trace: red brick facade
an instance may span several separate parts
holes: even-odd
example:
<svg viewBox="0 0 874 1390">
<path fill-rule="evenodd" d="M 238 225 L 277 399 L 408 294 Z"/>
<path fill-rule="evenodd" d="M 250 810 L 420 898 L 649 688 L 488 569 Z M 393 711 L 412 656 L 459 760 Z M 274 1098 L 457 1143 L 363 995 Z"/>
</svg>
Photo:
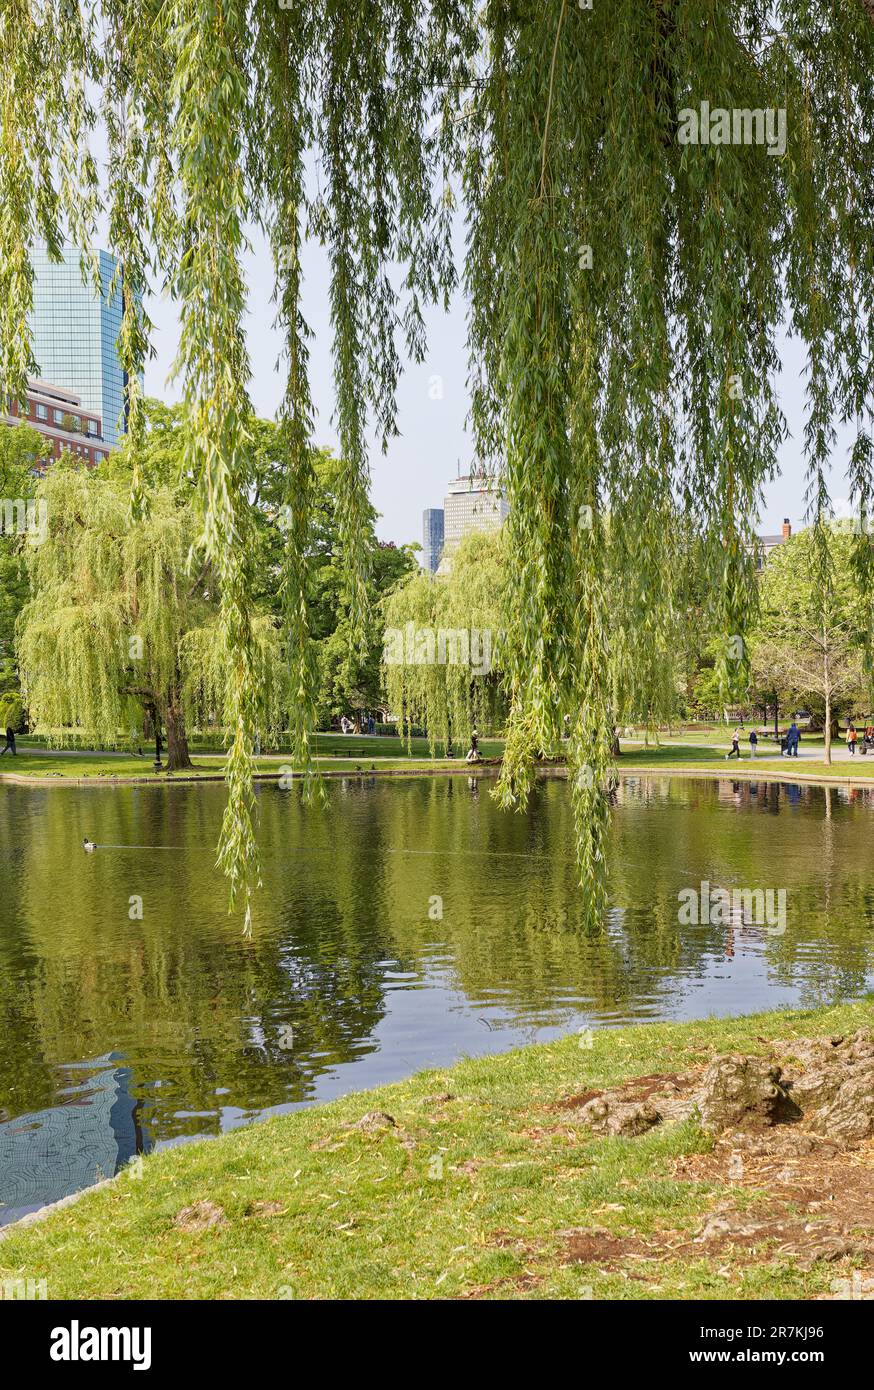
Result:
<svg viewBox="0 0 874 1390">
<path fill-rule="evenodd" d="M 82 410 L 79 396 L 43 381 L 28 382 L 26 415 L 14 401 L 7 402 L 7 413 L 0 416 L 0 423 L 12 424 L 26 422 L 39 432 L 51 445 L 51 457 L 56 460 L 65 451 L 82 460 L 89 466 L 95 466 L 109 455 L 110 447 L 103 439 L 101 418 L 90 411 Z"/>
</svg>

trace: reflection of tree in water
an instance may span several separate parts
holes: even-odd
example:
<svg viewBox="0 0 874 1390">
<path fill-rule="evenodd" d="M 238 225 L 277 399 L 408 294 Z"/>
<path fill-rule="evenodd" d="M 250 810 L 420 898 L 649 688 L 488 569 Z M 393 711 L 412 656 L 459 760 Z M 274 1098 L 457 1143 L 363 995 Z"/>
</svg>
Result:
<svg viewBox="0 0 874 1390">
<path fill-rule="evenodd" d="M 679 926 L 677 891 L 706 879 L 718 886 L 787 887 L 789 920 L 785 937 L 735 930 L 735 950 L 758 950 L 773 982 L 816 997 L 860 992 L 868 970 L 874 908 L 861 846 L 871 802 L 832 797 L 829 856 L 823 857 L 824 805 L 822 789 L 736 781 L 700 782 L 655 776 L 621 783 L 609 850 L 613 908 L 600 931 L 583 931 L 570 802 L 564 781 L 539 785 L 527 816 L 500 812 L 486 790 L 474 797 L 466 778 L 348 779 L 332 783 L 326 812 L 301 808 L 297 793 L 264 786 L 258 795 L 264 879 L 254 937 L 247 943 L 226 911 L 225 888 L 214 868 L 214 845 L 224 797 L 221 787 L 41 791 L 7 788 L 0 809 L 0 845 L 15 847 L 0 902 L 0 1100 L 10 1116 L 52 1105 L 59 1064 L 112 1051 L 124 1056 L 153 1137 L 218 1131 L 223 1106 L 249 1113 L 311 1096 L 319 1076 L 374 1049 L 395 973 L 459 988 L 478 1014 L 489 1008 L 495 1025 L 545 1025 L 582 1010 L 604 1018 L 655 1017 L 681 1004 L 691 982 L 707 980 L 726 957 L 726 928 L 716 925 Z M 86 833 L 102 844 L 177 846 L 172 850 L 80 852 Z M 444 1044 L 453 1028 L 448 1014 L 429 1014 Z M 143 897 L 143 921 L 128 920 L 129 895 Z M 428 915 L 433 900 L 442 900 L 441 916 Z"/>
<path fill-rule="evenodd" d="M 806 1002 L 856 995 L 865 989 L 872 967 L 872 933 L 874 902 L 861 838 L 874 801 L 874 790 L 860 789 L 860 795 L 848 799 L 845 789 L 812 785 L 652 778 L 621 786 L 622 807 L 637 814 L 616 816 L 611 863 L 616 898 L 636 905 L 640 917 L 648 914 L 675 939 L 678 969 L 702 951 L 719 954 L 725 928 L 718 925 L 677 928 L 676 897 L 679 887 L 698 887 L 698 875 L 721 887 L 786 887 L 788 909 L 786 934 L 775 934 L 758 925 L 743 927 L 738 939 L 759 945 L 772 982 L 799 990 Z M 644 814 L 658 806 L 674 812 L 667 825 L 664 817 Z M 779 823 L 769 819 L 783 809 Z"/>
<path fill-rule="evenodd" d="M 194 797 L 178 790 L 139 793 L 132 813 L 130 792 L 79 796 L 64 789 L 46 798 L 39 834 L 31 839 L 14 913 L 2 907 L 0 1009 L 16 1025 L 0 1037 L 1 1102 L 12 1114 L 50 1103 L 56 1085 L 54 1064 L 111 1047 L 123 1053 L 149 1106 L 149 1121 L 159 1135 L 218 1131 L 218 1104 L 249 1110 L 306 1099 L 318 1074 L 357 1055 L 383 1014 L 380 962 L 389 946 L 362 931 L 358 905 L 349 888 L 370 893 L 378 862 L 356 876 L 341 864 L 315 892 L 311 875 L 298 876 L 292 900 L 283 902 L 281 861 L 265 886 L 264 919 L 252 942 L 242 941 L 238 920 L 227 917 L 224 888 L 212 869 L 219 800 L 202 787 Z M 152 856 L 119 852 L 73 857 L 84 833 L 93 833 L 99 844 L 185 844 L 188 852 Z M 143 896 L 144 920 L 131 923 L 126 912 L 131 892 Z M 270 823 L 279 805 L 265 816 L 268 842 L 281 839 Z M 70 864 L 61 889 L 55 866 Z M 174 1121 L 176 1109 L 200 1113 Z"/>
</svg>

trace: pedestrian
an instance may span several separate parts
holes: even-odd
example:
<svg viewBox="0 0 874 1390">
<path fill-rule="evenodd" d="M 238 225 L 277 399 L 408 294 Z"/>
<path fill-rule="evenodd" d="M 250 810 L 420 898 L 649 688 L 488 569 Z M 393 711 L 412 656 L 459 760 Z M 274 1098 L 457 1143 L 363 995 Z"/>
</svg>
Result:
<svg viewBox="0 0 874 1390">
<path fill-rule="evenodd" d="M 846 737 L 847 745 L 851 756 L 855 756 L 857 739 L 857 732 L 852 722 L 848 726 Z"/>
<path fill-rule="evenodd" d="M 732 737 L 732 742 L 731 751 L 726 756 L 726 760 L 734 756 L 736 756 L 740 761 L 740 751 L 739 747 L 740 733 L 740 729 L 739 727 L 734 730 Z"/>
<path fill-rule="evenodd" d="M 471 734 L 471 745 L 465 760 L 469 763 L 478 762 L 481 760 L 478 750 L 478 731 L 474 728 Z"/>
<path fill-rule="evenodd" d="M 800 739 L 800 732 L 794 719 L 787 733 L 787 751 L 789 756 L 797 758 Z"/>
<path fill-rule="evenodd" d="M 14 730 L 9 726 L 6 730 L 6 743 L 2 750 L 0 750 L 0 756 L 11 750 L 13 757 L 17 755 Z"/>
<path fill-rule="evenodd" d="M 749 741 L 751 753 L 753 760 L 756 756 L 758 738 L 754 727 L 749 734 Z"/>
</svg>

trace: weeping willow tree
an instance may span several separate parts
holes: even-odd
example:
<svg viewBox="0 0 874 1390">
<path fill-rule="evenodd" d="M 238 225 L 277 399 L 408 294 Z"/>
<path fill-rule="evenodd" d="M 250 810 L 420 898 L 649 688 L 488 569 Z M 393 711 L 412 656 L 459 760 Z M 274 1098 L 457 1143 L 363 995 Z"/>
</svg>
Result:
<svg viewBox="0 0 874 1390">
<path fill-rule="evenodd" d="M 189 434 L 185 461 L 201 490 L 200 546 L 220 577 L 222 633 L 232 660 L 228 701 L 233 733 L 221 857 L 235 894 L 253 862 L 252 739 L 260 717 L 252 591 L 250 418 L 242 261 L 248 223 L 264 228 L 273 252 L 276 306 L 286 343 L 283 423 L 289 520 L 284 577 L 291 727 L 302 762 L 315 693 L 305 594 L 312 473 L 308 330 L 301 311 L 301 243 L 312 234 L 328 251 L 336 410 L 345 473 L 340 527 L 355 625 L 363 632 L 368 428 L 391 435 L 401 354 L 423 357 L 423 302 L 448 295 L 459 277 L 450 251 L 455 202 L 464 206 L 473 424 L 482 464 L 503 469 L 511 507 L 509 578 L 514 618 L 505 656 L 512 705 L 500 795 L 508 805 L 525 801 L 537 752 L 558 738 L 562 709 L 575 709 L 571 747 L 582 880 L 597 911 L 614 693 L 610 655 L 617 605 L 638 592 L 649 633 L 629 646 L 628 680 L 644 681 L 676 553 L 663 519 L 678 501 L 700 543 L 709 618 L 724 636 L 723 683 L 745 679 L 745 638 L 755 601 L 752 535 L 762 487 L 774 474 L 785 428 L 774 386 L 782 326 L 800 337 L 807 351 L 805 450 L 820 583 L 829 584 L 827 473 L 837 419 L 856 429 L 849 474 L 853 501 L 864 519 L 872 512 L 871 369 L 874 8 L 870 0 L 547 0 L 299 0 L 5 0 L 0 15 L 0 389 L 20 394 L 33 363 L 28 328 L 33 238 L 91 245 L 102 210 L 119 263 L 125 315 L 118 347 L 132 385 L 128 426 L 135 447 L 145 425 L 136 384 L 150 336 L 138 294 L 154 271 L 176 297 L 182 331 L 177 365 Z M 869 595 L 874 562 L 864 526 L 854 562 Z M 102 180 L 92 152 L 98 122 L 108 141 L 108 179 Z M 142 524 L 150 496 L 134 476 L 132 524 Z M 604 517 L 621 524 L 622 545 L 608 546 Z"/>
<path fill-rule="evenodd" d="M 168 486 L 152 489 L 148 516 L 133 528 L 128 523 L 129 487 L 61 465 L 50 471 L 38 489 L 37 502 L 44 509 L 45 529 L 27 548 L 31 596 L 18 618 L 18 651 L 23 689 L 32 727 L 61 743 L 78 729 L 113 747 L 126 729 L 142 727 L 142 715 L 147 714 L 156 730 L 167 728 L 167 771 L 191 767 L 186 733 L 192 722 L 222 727 L 232 659 L 225 645 L 213 567 L 206 560 L 192 572 L 187 561 L 199 524 L 191 506 L 181 503 Z M 253 623 L 263 702 L 277 725 L 284 698 L 278 631 L 266 616 Z"/>
<path fill-rule="evenodd" d="M 425 725 L 433 753 L 439 741 L 447 748 L 453 738 L 466 737 L 474 727 L 492 727 L 507 715 L 501 680 L 501 649 L 506 637 L 507 613 L 505 605 L 506 565 L 505 543 L 501 533 L 465 535 L 452 555 L 446 576 L 418 572 L 384 600 L 383 678 L 391 711 L 398 713 L 409 736 L 414 725 Z"/>
</svg>

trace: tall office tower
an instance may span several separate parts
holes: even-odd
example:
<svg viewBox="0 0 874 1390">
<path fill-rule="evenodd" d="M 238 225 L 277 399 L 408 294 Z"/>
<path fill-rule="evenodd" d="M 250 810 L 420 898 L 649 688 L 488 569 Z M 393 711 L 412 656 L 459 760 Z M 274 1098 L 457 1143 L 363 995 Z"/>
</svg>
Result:
<svg viewBox="0 0 874 1390">
<path fill-rule="evenodd" d="M 123 432 L 127 381 L 115 347 L 122 320 L 122 294 L 119 286 L 109 300 L 109 290 L 118 262 L 106 251 L 97 251 L 103 295 L 98 299 L 90 282 L 83 283 L 80 265 L 80 253 L 77 247 L 65 246 L 61 262 L 50 261 L 46 247 L 39 244 L 34 248 L 33 350 L 41 378 L 78 395 L 84 410 L 101 418 L 105 442 L 114 446 Z"/>
<path fill-rule="evenodd" d="M 492 479 L 462 477 L 449 484 L 448 494 L 444 502 L 444 541 L 447 549 L 455 545 L 463 535 L 471 531 L 498 531 L 509 512 L 509 506 L 497 481 Z"/>
<path fill-rule="evenodd" d="M 444 543 L 444 513 L 442 509 L 430 508 L 423 511 L 423 555 L 422 562 L 425 569 L 433 573 L 439 565 Z"/>
</svg>

